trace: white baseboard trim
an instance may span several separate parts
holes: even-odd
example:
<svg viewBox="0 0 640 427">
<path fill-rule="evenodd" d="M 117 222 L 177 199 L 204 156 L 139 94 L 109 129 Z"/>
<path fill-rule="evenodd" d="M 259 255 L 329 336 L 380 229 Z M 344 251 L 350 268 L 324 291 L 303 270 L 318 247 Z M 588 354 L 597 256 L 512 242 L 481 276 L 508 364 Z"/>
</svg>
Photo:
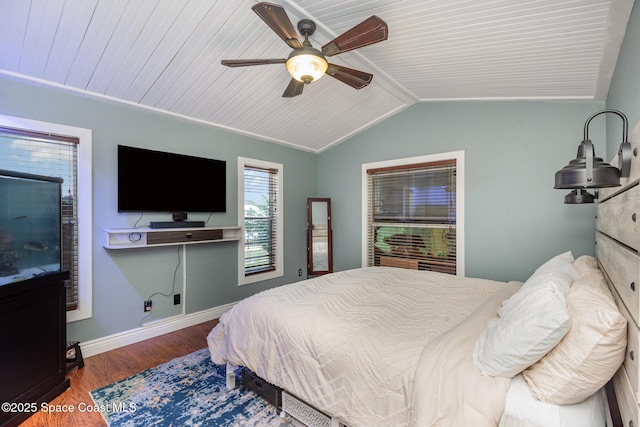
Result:
<svg viewBox="0 0 640 427">
<path fill-rule="evenodd" d="M 175 316 L 149 323 L 141 327 L 89 341 L 80 343 L 83 357 L 87 357 L 95 355 L 148 339 L 218 318 L 237 303 L 234 302 L 195 313 Z M 205 342 L 203 342 L 203 347 L 205 346 Z"/>
</svg>

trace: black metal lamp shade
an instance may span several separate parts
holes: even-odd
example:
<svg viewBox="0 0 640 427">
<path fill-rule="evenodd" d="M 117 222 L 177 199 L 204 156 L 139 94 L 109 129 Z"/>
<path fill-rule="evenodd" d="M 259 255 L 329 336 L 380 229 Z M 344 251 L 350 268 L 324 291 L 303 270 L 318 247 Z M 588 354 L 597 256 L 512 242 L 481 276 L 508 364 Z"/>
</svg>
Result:
<svg viewBox="0 0 640 427">
<path fill-rule="evenodd" d="M 600 188 L 620 186 L 620 181 L 621 171 L 617 168 L 605 162 L 600 158 L 595 156 L 593 145 L 590 140 L 585 140 L 579 145 L 577 157 L 569 162 L 569 164 L 555 174 L 555 189 L 577 189 Z"/>
<path fill-rule="evenodd" d="M 594 203 L 596 197 L 592 194 L 584 190 L 580 189 L 575 189 L 565 196 L 564 201 L 565 204 L 579 204 Z"/>
<path fill-rule="evenodd" d="M 603 110 L 590 116 L 585 123 L 584 130 L 584 139 L 578 148 L 577 157 L 555 174 L 555 189 L 570 189 L 575 190 L 565 197 L 565 203 L 573 204 L 592 203 L 596 197 L 583 190 L 590 189 L 620 186 L 620 177 L 629 177 L 631 158 L 631 146 L 627 140 L 628 128 L 627 119 L 624 114 L 616 110 Z M 614 113 L 623 119 L 623 139 L 618 154 L 618 162 L 620 169 L 605 162 L 600 158 L 595 156 L 595 151 L 592 143 L 588 136 L 588 126 L 593 118 L 604 113 Z"/>
</svg>

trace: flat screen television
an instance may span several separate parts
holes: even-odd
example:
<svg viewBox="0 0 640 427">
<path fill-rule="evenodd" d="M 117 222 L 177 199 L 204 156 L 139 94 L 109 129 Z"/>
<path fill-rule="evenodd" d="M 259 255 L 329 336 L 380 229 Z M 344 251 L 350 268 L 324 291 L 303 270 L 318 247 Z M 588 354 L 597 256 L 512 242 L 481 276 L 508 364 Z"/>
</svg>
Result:
<svg viewBox="0 0 640 427">
<path fill-rule="evenodd" d="M 118 145 L 118 212 L 172 212 L 176 220 L 176 213 L 199 212 L 226 212 L 226 161 Z"/>
</svg>

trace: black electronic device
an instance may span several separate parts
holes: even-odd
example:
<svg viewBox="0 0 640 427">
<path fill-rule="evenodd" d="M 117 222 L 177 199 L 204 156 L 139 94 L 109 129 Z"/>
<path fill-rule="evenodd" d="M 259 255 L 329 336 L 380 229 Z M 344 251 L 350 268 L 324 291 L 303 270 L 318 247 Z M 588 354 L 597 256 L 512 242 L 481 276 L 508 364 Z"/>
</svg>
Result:
<svg viewBox="0 0 640 427">
<path fill-rule="evenodd" d="M 173 212 L 172 216 L 174 221 L 183 221 L 187 220 L 188 217 L 188 213 L 186 212 Z"/>
<path fill-rule="evenodd" d="M 118 147 L 118 212 L 171 212 L 176 222 L 185 222 L 187 212 L 226 212 L 226 161 L 119 145 Z M 189 226 L 199 226 L 190 222 Z"/>
<path fill-rule="evenodd" d="M 206 226 L 204 221 L 187 221 L 175 220 L 173 221 L 151 221 L 149 227 L 153 229 L 174 228 L 197 228 Z"/>
</svg>

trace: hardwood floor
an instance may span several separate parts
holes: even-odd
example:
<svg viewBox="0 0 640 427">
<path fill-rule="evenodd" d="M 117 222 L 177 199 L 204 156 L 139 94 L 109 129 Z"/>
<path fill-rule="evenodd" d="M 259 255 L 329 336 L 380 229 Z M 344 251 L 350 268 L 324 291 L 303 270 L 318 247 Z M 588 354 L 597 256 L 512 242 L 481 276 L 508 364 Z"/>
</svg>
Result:
<svg viewBox="0 0 640 427">
<path fill-rule="evenodd" d="M 85 366 L 81 369 L 75 368 L 68 373 L 72 387 L 49 403 L 49 407 L 53 409 L 67 405 L 74 412 L 49 412 L 39 411 L 24 422 L 19 426 L 26 427 L 107 426 L 99 412 L 90 412 L 85 409 L 94 405 L 89 393 L 90 391 L 135 374 L 145 369 L 156 366 L 177 357 L 185 355 L 202 348 L 206 347 L 206 337 L 218 320 L 213 320 L 151 339 L 90 357 L 85 358 Z"/>
</svg>

